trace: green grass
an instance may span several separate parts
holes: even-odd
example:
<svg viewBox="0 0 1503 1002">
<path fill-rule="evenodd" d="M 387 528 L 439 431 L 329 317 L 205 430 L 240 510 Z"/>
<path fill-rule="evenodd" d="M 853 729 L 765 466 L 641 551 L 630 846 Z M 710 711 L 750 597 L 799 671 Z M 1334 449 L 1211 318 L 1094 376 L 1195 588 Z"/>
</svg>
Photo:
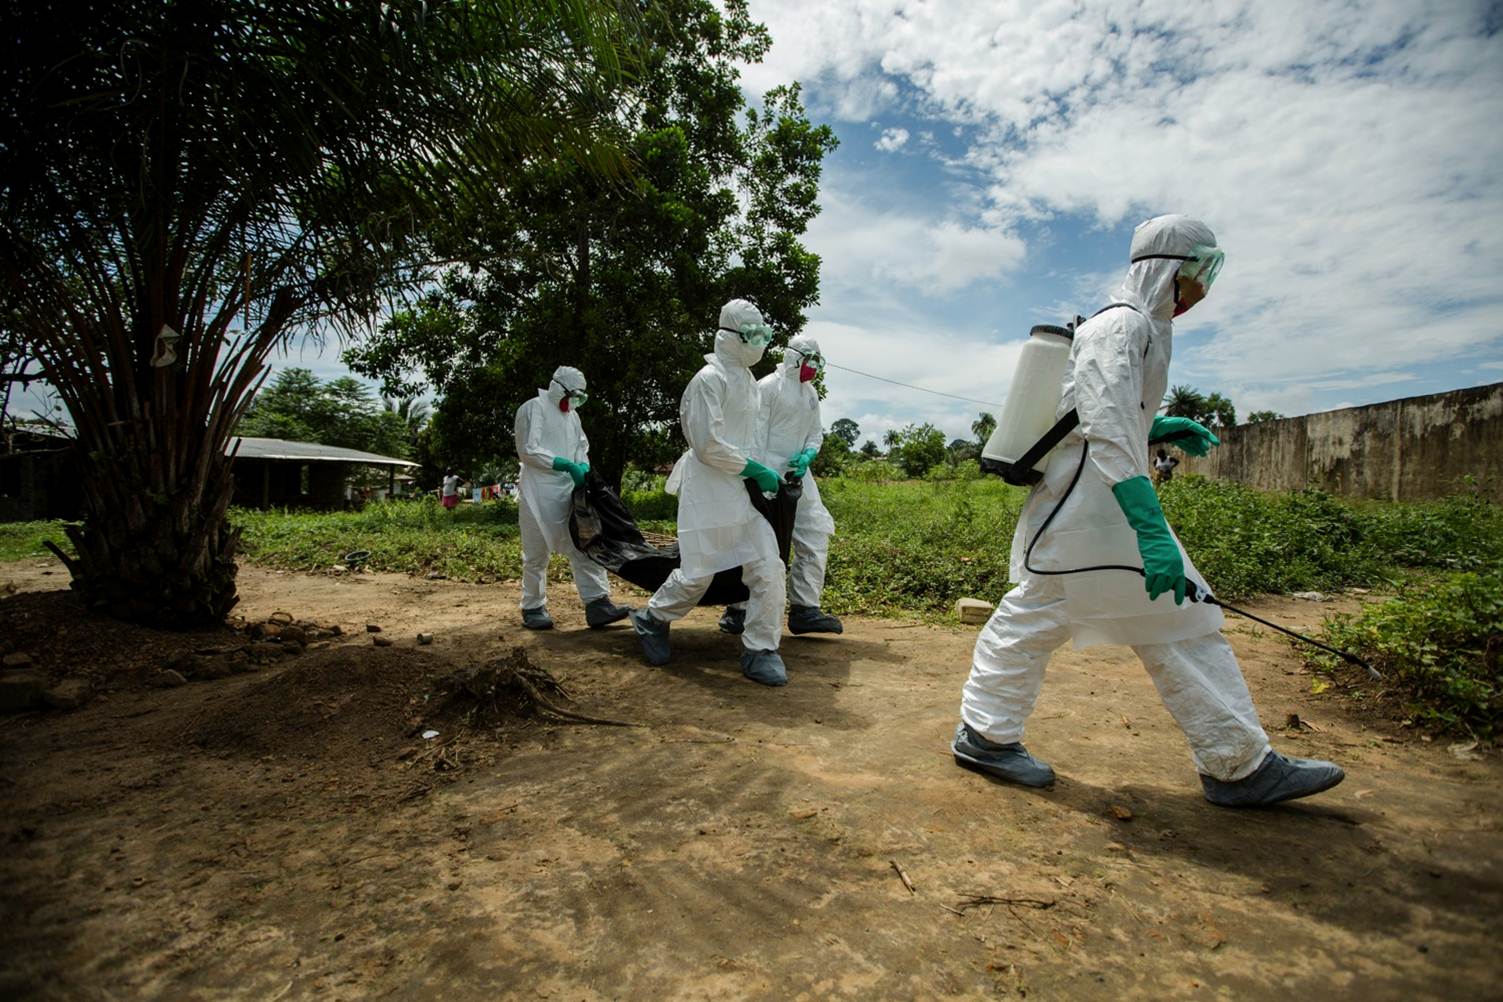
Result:
<svg viewBox="0 0 1503 1002">
<path fill-rule="evenodd" d="M 50 557 L 50 553 L 42 545 L 44 540 L 50 540 L 71 554 L 71 546 L 65 537 L 62 521 L 29 521 L 21 522 L 0 523 L 0 562 L 13 561 L 38 557 Z"/>
<path fill-rule="evenodd" d="M 306 571 L 330 569 L 351 551 L 366 550 L 371 554 L 364 566 L 369 569 L 414 574 L 439 573 L 454 579 L 472 581 L 520 577 L 521 566 L 516 507 L 504 501 L 462 505 L 448 512 L 433 497 L 420 500 L 373 504 L 358 512 L 314 512 L 238 509 L 230 516 L 242 529 L 242 552 L 253 562 L 269 566 Z"/>
</svg>

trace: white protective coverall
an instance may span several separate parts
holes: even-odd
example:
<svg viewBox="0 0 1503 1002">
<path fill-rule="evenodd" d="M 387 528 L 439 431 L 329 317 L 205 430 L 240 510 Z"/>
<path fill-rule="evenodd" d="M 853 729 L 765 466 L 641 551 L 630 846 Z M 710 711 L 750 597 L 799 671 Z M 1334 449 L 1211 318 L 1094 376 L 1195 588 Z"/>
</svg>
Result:
<svg viewBox="0 0 1503 1002">
<path fill-rule="evenodd" d="M 568 472 L 552 469 L 555 455 L 574 462 L 588 462 L 588 442 L 576 411 L 561 412 L 559 405 L 567 390 L 584 390 L 585 376 L 576 368 L 561 365 L 554 373 L 549 386 L 517 408 L 514 428 L 516 448 L 521 464 L 519 483 L 519 524 L 523 558 L 521 609 L 534 609 L 546 606 L 546 574 L 550 553 L 561 553 L 569 560 L 580 597 L 586 604 L 609 594 L 608 572 L 575 548 L 568 527 L 574 484 Z"/>
<path fill-rule="evenodd" d="M 792 339 L 779 367 L 758 382 L 762 439 L 756 459 L 782 475 L 793 457 L 806 449 L 820 449 L 823 439 L 819 396 L 813 382 L 800 382 L 800 370 L 806 355 L 819 354 L 819 346 L 813 338 L 801 336 Z M 788 596 L 792 605 L 819 608 L 824 583 L 830 539 L 836 528 L 832 517 L 823 504 L 812 471 L 802 477 L 802 494 L 798 503 L 792 537 L 792 563 L 788 576 Z"/>
<path fill-rule="evenodd" d="M 1149 673 L 1165 705 L 1185 733 L 1199 772 L 1228 782 L 1244 778 L 1256 769 L 1270 748 L 1232 649 L 1219 631 L 1224 619 L 1219 607 L 1189 602 L 1176 606 L 1171 592 L 1150 601 L 1141 576 L 1120 569 L 1052 576 L 1031 572 L 1024 565 L 1028 544 L 1061 501 L 1078 468 L 1081 477 L 1026 560 L 1031 567 L 1047 571 L 1106 564 L 1142 566 L 1135 535 L 1112 494 L 1113 485 L 1149 472 L 1148 432 L 1168 384 L 1177 260 L 1147 259 L 1133 264 L 1110 302 L 1127 304 L 1101 312 L 1076 329 L 1057 417 L 1078 408 L 1080 423 L 1057 447 L 1023 509 L 1012 544 L 1010 577 L 1020 583 L 1004 598 L 976 641 L 972 670 L 963 690 L 961 718 L 982 736 L 999 743 L 1020 742 L 1053 651 L 1070 639 L 1077 648 L 1108 643 L 1131 645 Z M 1131 258 L 1152 254 L 1188 254 L 1196 244 L 1215 245 L 1214 235 L 1202 224 L 1182 216 L 1161 216 L 1140 225 L 1133 237 Z M 1205 581 L 1184 555 L 1185 576 L 1204 588 Z"/>
<path fill-rule="evenodd" d="M 693 611 L 717 572 L 739 566 L 750 593 L 742 642 L 748 651 L 778 650 L 785 593 L 785 570 L 771 525 L 751 504 L 741 473 L 749 459 L 757 458 L 759 438 L 759 387 L 749 368 L 760 359 L 763 349 L 745 344 L 737 334 L 722 330 L 717 333 L 714 352 L 684 390 L 680 408 L 681 427 L 690 447 L 674 467 L 666 489 L 679 497 L 677 532 L 681 563 L 651 598 L 646 610 L 659 621 L 672 622 Z M 722 318 L 722 327 L 740 328 L 743 323 L 761 323 L 760 313 L 755 316 Z"/>
</svg>

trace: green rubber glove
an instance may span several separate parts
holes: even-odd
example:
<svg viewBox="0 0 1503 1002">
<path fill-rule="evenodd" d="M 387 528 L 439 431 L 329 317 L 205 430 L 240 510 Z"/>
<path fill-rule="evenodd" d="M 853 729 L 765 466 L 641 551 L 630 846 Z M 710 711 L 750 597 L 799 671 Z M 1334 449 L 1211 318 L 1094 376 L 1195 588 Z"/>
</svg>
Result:
<svg viewBox="0 0 1503 1002">
<path fill-rule="evenodd" d="M 1221 444 L 1220 439 L 1202 424 L 1190 418 L 1159 415 L 1154 418 L 1149 435 L 1149 444 L 1171 443 L 1190 455 L 1200 457 L 1205 456 L 1212 448 Z"/>
<path fill-rule="evenodd" d="M 1138 548 L 1144 563 L 1146 589 L 1151 599 L 1156 599 L 1161 593 L 1173 591 L 1176 605 L 1183 605 L 1187 587 L 1183 559 L 1168 525 L 1153 486 L 1146 476 L 1138 476 L 1117 484 L 1112 489 L 1118 504 L 1137 536 Z"/>
<path fill-rule="evenodd" d="M 589 471 L 589 463 L 575 463 L 563 457 L 555 456 L 552 462 L 553 470 L 568 472 L 576 488 L 584 486 L 585 474 Z"/>
<path fill-rule="evenodd" d="M 740 474 L 744 478 L 754 480 L 760 489 L 767 493 L 774 493 L 779 489 L 780 479 L 776 472 L 764 465 L 754 460 L 748 460 Z"/>
<path fill-rule="evenodd" d="M 808 448 L 791 458 L 789 463 L 790 469 L 796 476 L 803 477 L 819 451 L 814 448 Z"/>
</svg>

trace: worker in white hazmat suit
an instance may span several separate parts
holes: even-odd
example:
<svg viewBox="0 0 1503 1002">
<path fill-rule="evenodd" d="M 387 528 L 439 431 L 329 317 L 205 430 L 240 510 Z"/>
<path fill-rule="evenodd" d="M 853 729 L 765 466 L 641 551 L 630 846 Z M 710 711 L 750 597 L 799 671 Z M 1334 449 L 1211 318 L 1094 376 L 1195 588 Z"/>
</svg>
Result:
<svg viewBox="0 0 1503 1002">
<path fill-rule="evenodd" d="M 530 629 L 551 629 L 554 623 L 546 608 L 546 573 L 551 553 L 561 553 L 568 559 L 590 628 L 600 628 L 625 618 L 632 610 L 611 603 L 607 572 L 574 547 L 568 526 L 574 488 L 582 485 L 588 469 L 588 443 L 577 412 L 587 398 L 585 377 L 577 368 L 562 366 L 556 369 L 548 387 L 518 407 L 514 427 L 516 450 L 521 463 L 519 483 L 519 524 L 523 561 L 521 608 L 524 626 Z"/>
<path fill-rule="evenodd" d="M 680 408 L 681 427 L 689 446 L 669 478 L 668 491 L 678 495 L 678 540 L 681 563 L 652 597 L 646 609 L 631 615 L 649 665 L 664 665 L 670 657 L 669 625 L 695 608 L 717 572 L 739 566 L 750 595 L 746 610 L 741 661 L 743 676 L 773 687 L 788 683 L 786 669 L 778 653 L 785 569 L 771 524 L 753 507 L 743 480 L 751 479 L 766 493 L 778 490 L 779 474 L 756 459 L 759 436 L 759 389 L 749 367 L 759 361 L 772 335 L 756 306 L 739 298 L 722 307 L 714 350 L 683 392 Z"/>
<path fill-rule="evenodd" d="M 791 339 L 776 370 L 759 380 L 761 441 L 758 459 L 776 472 L 789 471 L 801 477 L 802 489 L 792 534 L 792 560 L 787 585 L 790 607 L 788 619 L 789 630 L 796 635 L 812 633 L 842 633 L 841 620 L 819 609 L 834 521 L 820 499 L 817 484 L 809 468 L 824 442 L 819 395 L 813 382 L 824 368 L 824 358 L 815 339 L 801 334 Z M 728 608 L 719 625 L 727 633 L 740 634 L 744 628 L 745 602 Z"/>
<path fill-rule="evenodd" d="M 1205 590 L 1205 583 L 1168 527 L 1149 478 L 1149 444 L 1173 434 L 1187 451 L 1202 455 L 1219 440 L 1190 419 L 1154 416 L 1168 384 L 1173 319 L 1204 297 L 1223 261 L 1210 228 L 1186 216 L 1168 215 L 1146 221 L 1133 233 L 1128 274 L 1108 306 L 1075 331 L 1057 418 L 1077 409 L 1080 424 L 1060 443 L 1025 505 L 1013 540 L 1010 577 L 1020 584 L 1007 594 L 977 639 L 952 750 L 958 764 L 1025 786 L 1052 784 L 1054 770 L 1028 753 L 1020 741 L 1053 651 L 1069 640 L 1078 648 L 1105 643 L 1131 644 L 1188 741 L 1208 801 L 1227 806 L 1265 805 L 1317 793 L 1340 783 L 1345 774 L 1332 763 L 1286 758 L 1271 749 L 1231 647 L 1220 632 L 1224 617 L 1217 606 L 1184 601 L 1189 583 Z M 1144 568 L 1143 576 L 1123 570 L 1069 571 L 1109 564 Z"/>
</svg>

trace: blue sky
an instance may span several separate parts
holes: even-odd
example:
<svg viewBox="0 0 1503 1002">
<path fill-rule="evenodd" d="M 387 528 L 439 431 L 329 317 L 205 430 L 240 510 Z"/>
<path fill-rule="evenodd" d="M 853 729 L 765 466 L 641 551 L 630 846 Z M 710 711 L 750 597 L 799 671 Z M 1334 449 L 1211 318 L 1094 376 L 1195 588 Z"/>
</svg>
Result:
<svg viewBox="0 0 1503 1002">
<path fill-rule="evenodd" d="M 1002 402 L 1014 359 L 1032 325 L 1095 311 L 1121 275 L 1132 226 L 1151 215 L 1176 210 L 1203 218 L 1217 233 L 1228 260 L 1210 298 L 1178 322 L 1171 381 L 1229 394 L 1241 414 L 1264 408 L 1297 414 L 1503 380 L 1503 129 L 1503 5 L 1409 0 L 1197 2 L 1170 0 L 752 0 L 752 15 L 768 25 L 774 42 L 767 59 L 742 74 L 751 101 L 776 84 L 799 80 L 812 117 L 833 126 L 842 144 L 826 164 L 819 216 L 805 242 L 823 257 L 821 300 L 808 325 L 832 362 L 976 400 Z M 933 421 L 952 436 L 965 435 L 982 406 L 908 390 L 832 368 L 824 422 L 853 417 L 870 438 L 910 422 Z M 326 377 L 344 372 L 333 351 L 308 348 L 278 364 L 305 364 Z"/>
<path fill-rule="evenodd" d="M 769 26 L 775 43 L 766 61 L 743 75 L 750 95 L 797 78 L 813 117 L 833 125 L 843 144 L 827 163 L 820 216 L 806 242 L 823 256 L 822 300 L 809 325 L 833 362 L 978 400 L 1001 401 L 1013 360 L 1031 325 L 1095 311 L 1121 274 L 1133 225 L 1151 215 L 1174 210 L 1202 217 L 1217 232 L 1228 261 L 1211 297 L 1177 324 L 1172 381 L 1229 393 L 1241 413 L 1264 408 L 1295 414 L 1503 380 L 1503 139 L 1503 17 L 1497 5 L 1410 2 L 1226 3 L 916 0 L 752 0 L 752 14 Z M 964 434 L 979 408 L 833 370 L 824 418 L 853 417 L 868 436 L 911 421 L 931 420 L 953 435 Z"/>
</svg>

